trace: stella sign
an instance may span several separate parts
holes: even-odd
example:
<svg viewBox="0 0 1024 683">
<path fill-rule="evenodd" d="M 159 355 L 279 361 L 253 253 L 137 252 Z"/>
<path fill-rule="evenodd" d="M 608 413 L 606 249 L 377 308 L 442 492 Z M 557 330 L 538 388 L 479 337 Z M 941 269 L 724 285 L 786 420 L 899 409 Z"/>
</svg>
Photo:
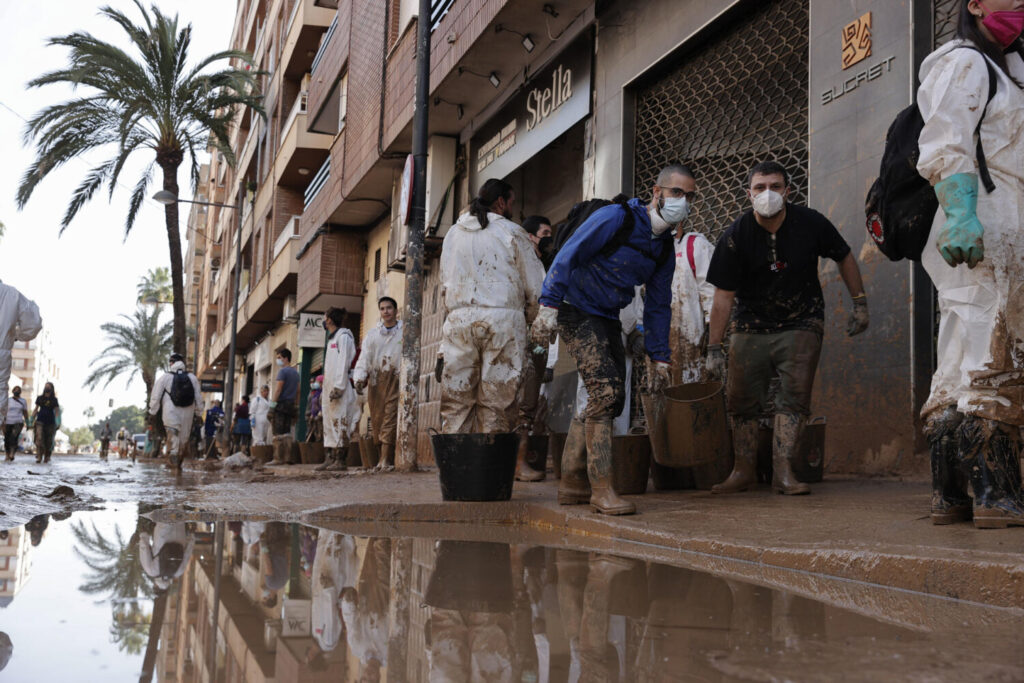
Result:
<svg viewBox="0 0 1024 683">
<path fill-rule="evenodd" d="M 551 85 L 543 89 L 535 87 L 528 95 L 526 105 L 527 117 L 526 126 L 528 131 L 533 130 L 538 124 L 555 111 L 563 104 L 572 98 L 572 70 L 559 64 L 552 73 Z"/>
</svg>

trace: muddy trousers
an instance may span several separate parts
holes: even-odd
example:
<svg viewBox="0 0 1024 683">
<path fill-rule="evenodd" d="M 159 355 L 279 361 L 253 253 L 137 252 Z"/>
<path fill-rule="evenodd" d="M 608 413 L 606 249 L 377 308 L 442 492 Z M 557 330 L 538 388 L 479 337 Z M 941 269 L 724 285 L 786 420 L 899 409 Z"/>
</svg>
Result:
<svg viewBox="0 0 1024 683">
<path fill-rule="evenodd" d="M 972 514 L 976 528 L 1001 528 L 1011 525 L 1024 525 L 1024 498 L 1020 467 L 1020 457 L 1022 450 L 1022 440 L 1020 429 L 1016 426 L 967 414 L 958 428 L 960 458 L 968 470 L 974 501 Z"/>
<path fill-rule="evenodd" d="M 397 435 L 397 425 L 399 398 L 399 373 L 395 371 L 386 372 L 380 371 L 370 378 L 367 389 L 367 404 L 370 412 L 373 437 L 376 444 L 395 444 Z"/>
<path fill-rule="evenodd" d="M 434 683 L 510 683 L 515 680 L 514 672 L 515 656 L 512 639 L 512 615 L 475 612 L 465 612 L 436 608 L 432 608 L 430 619 L 430 667 L 429 682 Z"/>
<path fill-rule="evenodd" d="M 442 433 L 502 433 L 512 431 L 511 416 L 522 377 L 527 332 L 524 312 L 510 309 L 467 307 L 450 312 L 443 325 L 441 350 L 444 360 L 441 393 Z"/>
<path fill-rule="evenodd" d="M 41 457 L 47 460 L 52 456 L 54 445 L 54 441 L 57 428 L 55 423 L 45 424 L 37 421 L 35 425 L 35 430 L 34 435 L 36 447 L 37 459 Z"/>
<path fill-rule="evenodd" d="M 4 425 L 4 443 L 5 455 L 8 460 L 13 460 L 17 450 L 18 442 L 23 427 L 23 423 L 17 423 L 15 424 L 8 424 Z"/>
<path fill-rule="evenodd" d="M 547 365 L 547 352 L 536 354 L 532 353 L 532 343 L 526 354 L 523 376 L 518 398 L 517 422 L 515 427 L 537 434 L 545 433 L 546 429 L 543 420 L 545 411 L 541 409 L 541 388 Z"/>
<path fill-rule="evenodd" d="M 967 469 L 960 460 L 959 448 L 960 444 L 959 431 L 964 416 L 958 412 L 954 404 L 940 411 L 933 412 L 926 422 L 924 430 L 930 449 L 930 461 L 932 480 L 932 494 L 930 514 L 933 524 L 942 525 L 971 518 L 972 505 L 968 492 Z"/>
</svg>

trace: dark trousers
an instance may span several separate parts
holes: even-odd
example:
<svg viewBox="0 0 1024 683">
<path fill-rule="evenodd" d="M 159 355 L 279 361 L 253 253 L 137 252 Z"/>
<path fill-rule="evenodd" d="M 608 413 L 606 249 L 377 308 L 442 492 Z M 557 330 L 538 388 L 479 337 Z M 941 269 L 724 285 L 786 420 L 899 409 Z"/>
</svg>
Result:
<svg viewBox="0 0 1024 683">
<path fill-rule="evenodd" d="M 23 423 L 9 424 L 4 425 L 4 444 L 6 457 L 11 460 L 16 453 L 18 444 L 19 437 L 23 427 Z"/>
<path fill-rule="evenodd" d="M 729 411 L 732 416 L 742 419 L 756 419 L 762 415 L 774 412 L 807 417 L 810 412 L 811 395 L 820 353 L 822 337 L 818 332 L 803 330 L 789 330 L 775 333 L 734 333 L 731 337 L 727 394 Z M 770 383 L 777 374 L 781 380 L 774 406 L 770 405 Z"/>
<path fill-rule="evenodd" d="M 42 423 L 37 421 L 35 425 L 35 434 L 36 450 L 37 456 L 41 456 L 47 459 L 52 456 L 54 444 L 54 440 L 57 428 L 55 423 Z"/>
<path fill-rule="evenodd" d="M 558 313 L 559 333 L 569 348 L 588 394 L 588 402 L 584 416 L 587 419 L 613 419 L 621 413 L 625 405 L 626 393 L 625 381 L 626 365 L 620 320 L 586 314 L 570 304 L 562 303 Z"/>
</svg>

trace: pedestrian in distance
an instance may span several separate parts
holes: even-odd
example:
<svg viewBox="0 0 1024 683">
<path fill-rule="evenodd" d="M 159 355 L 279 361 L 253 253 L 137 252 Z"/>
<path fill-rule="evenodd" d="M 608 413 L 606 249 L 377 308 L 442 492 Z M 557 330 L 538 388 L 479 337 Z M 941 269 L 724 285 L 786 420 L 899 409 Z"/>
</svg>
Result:
<svg viewBox="0 0 1024 683">
<path fill-rule="evenodd" d="M 106 461 L 108 458 L 110 442 L 112 438 L 112 430 L 110 426 L 109 420 L 106 420 L 100 434 L 100 459 Z"/>
<path fill-rule="evenodd" d="M 116 443 L 118 452 L 118 456 L 120 459 L 124 459 L 128 457 L 129 434 L 126 427 L 122 426 L 118 431 L 116 438 Z"/>
<path fill-rule="evenodd" d="M 560 504 L 589 504 L 598 512 L 611 515 L 634 514 L 637 508 L 612 490 L 612 420 L 622 411 L 626 398 L 626 359 L 619 311 L 633 302 L 637 286 L 645 286 L 643 326 L 648 368 L 648 390 L 656 394 L 668 385 L 670 374 L 669 330 L 671 315 L 671 286 L 674 268 L 673 231 L 688 217 L 697 189 L 692 170 L 674 163 L 661 170 L 653 188 L 649 204 L 637 199 L 616 201 L 591 213 L 556 254 L 546 277 L 540 299 L 541 309 L 530 333 L 537 346 L 547 346 L 557 333 L 570 349 L 586 388 L 588 399 L 583 422 L 574 418 L 566 439 L 558 497 Z"/>
<path fill-rule="evenodd" d="M 16 288 L 0 282 L 0 423 L 6 423 L 5 418 L 8 400 L 8 389 L 12 366 L 12 351 L 15 341 L 28 342 L 35 338 L 42 328 L 42 321 L 37 304 L 23 296 Z"/>
<path fill-rule="evenodd" d="M 921 63 L 918 104 L 924 123 L 919 139 L 918 172 L 933 185 L 939 205 L 920 261 L 936 287 L 941 318 L 937 342 L 937 366 L 922 413 L 929 443 L 933 488 L 930 517 L 935 525 L 971 519 L 977 529 L 1024 525 L 1024 501 L 1019 463 L 1022 448 L 1021 429 L 1024 424 L 1024 353 L 1024 135 L 1024 41 L 1024 4 L 1018 0 L 960 0 L 956 38 L 937 49 Z M 983 143 L 994 192 L 979 192 L 979 165 L 976 151 L 978 139 Z"/>
<path fill-rule="evenodd" d="M 261 386 L 258 394 L 251 400 L 250 413 L 252 417 L 253 431 L 253 444 L 257 446 L 264 446 L 270 443 L 271 428 L 269 416 L 270 414 L 269 385 Z"/>
<path fill-rule="evenodd" d="M 224 418 L 224 413 L 221 400 L 215 399 L 211 402 L 211 407 L 206 411 L 204 421 L 204 455 L 206 459 L 216 459 L 216 438 L 218 427 L 221 425 Z"/>
<path fill-rule="evenodd" d="M 18 447 L 19 438 L 28 415 L 27 403 L 21 396 L 21 387 L 14 387 L 11 397 L 8 402 L 6 416 L 4 423 L 4 437 L 5 461 L 13 463 Z"/>
<path fill-rule="evenodd" d="M 707 370 L 710 377 L 723 378 L 726 364 L 723 342 L 727 329 L 731 327 L 727 388 L 735 457 L 734 468 L 726 480 L 712 488 L 712 493 L 733 493 L 746 490 L 756 483 L 757 439 L 760 415 L 774 413 L 773 456 L 773 490 L 789 495 L 810 493 L 808 484 L 797 481 L 791 465 L 810 411 L 811 394 L 824 332 L 824 299 L 818 275 L 818 258 L 830 258 L 838 264 L 839 273 L 852 298 L 852 311 L 846 328 L 849 336 L 861 334 L 869 325 L 867 301 L 856 259 L 835 226 L 819 212 L 787 202 L 791 188 L 789 171 L 774 161 L 757 163 L 747 175 L 747 193 L 753 207 L 739 216 L 718 240 L 706 280 L 716 287 L 710 318 Z M 782 379 L 774 407 L 769 405 L 769 384 L 776 374 Z"/>
<path fill-rule="evenodd" d="M 291 365 L 292 355 L 290 349 L 284 348 L 276 353 L 275 362 L 279 369 L 276 376 L 274 397 L 270 404 L 273 436 L 274 454 L 271 464 L 291 464 L 292 448 L 294 441 L 292 430 L 297 414 L 297 402 L 300 380 L 298 371 Z"/>
<path fill-rule="evenodd" d="M 232 441 L 231 452 L 241 451 L 248 452 L 249 445 L 251 440 L 251 427 L 249 401 L 249 395 L 243 395 L 239 404 L 235 406 L 232 427 Z"/>
<path fill-rule="evenodd" d="M 439 356 L 434 375 L 441 385 L 441 432 L 446 433 L 506 433 L 512 430 L 513 408 L 517 398 L 526 359 L 528 325 L 535 317 L 544 274 L 543 267 L 525 231 L 511 220 L 515 196 L 512 186 L 502 180 L 490 179 L 483 183 L 471 204 L 446 235 L 440 260 L 441 299 L 444 318 Z"/>
<path fill-rule="evenodd" d="M 49 462 L 53 453 L 55 435 L 61 424 L 61 408 L 52 382 L 46 382 L 42 394 L 36 398 L 35 405 L 31 418 L 35 430 L 34 435 L 36 446 L 36 462 Z"/>
<path fill-rule="evenodd" d="M 180 471 L 194 419 L 203 414 L 203 403 L 198 380 L 195 375 L 187 370 L 182 354 L 172 353 L 168 359 L 169 363 L 168 371 L 161 375 L 154 384 L 149 403 L 149 414 L 154 417 L 159 415 L 166 433 L 168 460 L 168 467 Z"/>
<path fill-rule="evenodd" d="M 356 391 L 360 396 L 366 391 L 374 442 L 378 445 L 380 456 L 377 468 L 382 470 L 392 468 L 395 462 L 395 446 L 397 439 L 397 430 L 403 326 L 397 315 L 397 302 L 392 298 L 386 296 L 378 299 L 379 323 L 368 332 L 362 343 L 360 355 L 352 375 Z"/>
<path fill-rule="evenodd" d="M 346 459 L 352 437 L 356 434 L 360 417 L 360 409 L 350 374 L 356 354 L 355 340 L 351 331 L 343 326 L 346 313 L 344 309 L 330 308 L 325 315 L 324 322 L 328 335 L 324 366 L 324 387 L 327 397 L 323 402 L 323 420 L 325 460 L 316 470 L 341 471 L 346 469 Z"/>
<path fill-rule="evenodd" d="M 306 413 L 307 435 L 306 441 L 312 443 L 322 443 L 323 434 L 322 390 L 324 379 L 324 375 L 319 375 L 310 382 L 310 390 L 307 397 L 307 409 Z"/>
</svg>

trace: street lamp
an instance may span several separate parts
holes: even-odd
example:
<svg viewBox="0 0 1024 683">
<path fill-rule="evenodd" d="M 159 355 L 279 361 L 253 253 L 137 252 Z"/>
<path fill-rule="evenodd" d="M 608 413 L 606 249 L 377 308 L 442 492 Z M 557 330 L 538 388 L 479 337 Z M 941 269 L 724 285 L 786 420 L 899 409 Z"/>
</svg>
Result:
<svg viewBox="0 0 1024 683">
<path fill-rule="evenodd" d="M 152 199 L 160 204 L 169 205 L 176 203 L 186 203 L 227 208 L 236 210 L 236 228 L 237 234 L 235 266 L 236 270 L 232 311 L 231 330 L 227 375 L 224 392 L 225 403 L 233 408 L 233 401 L 236 349 L 237 339 L 238 305 L 240 292 L 242 211 L 244 192 L 244 183 L 239 182 L 238 204 L 229 204 L 181 199 L 171 192 L 166 190 L 162 190 L 153 195 Z M 197 303 L 197 347 L 198 345 L 198 301 Z M 198 357 L 195 357 L 195 365 L 198 366 Z"/>
</svg>

